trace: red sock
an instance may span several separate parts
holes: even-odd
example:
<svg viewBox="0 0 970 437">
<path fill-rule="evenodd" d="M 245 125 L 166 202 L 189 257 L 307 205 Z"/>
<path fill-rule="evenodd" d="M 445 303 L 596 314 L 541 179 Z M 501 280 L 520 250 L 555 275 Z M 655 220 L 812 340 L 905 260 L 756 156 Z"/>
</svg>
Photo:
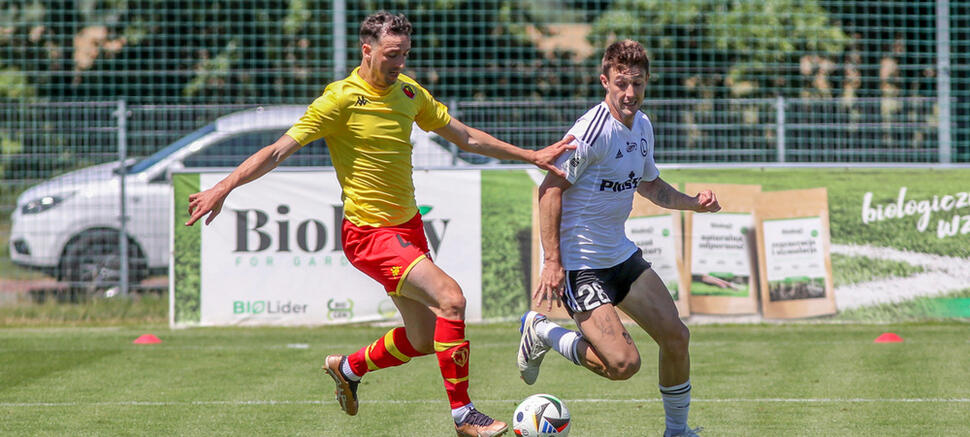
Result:
<svg viewBox="0 0 970 437">
<path fill-rule="evenodd" d="M 470 354 L 469 343 L 464 337 L 465 322 L 461 320 L 451 320 L 438 317 L 436 323 L 436 327 L 434 335 L 434 345 L 445 387 L 452 410 L 471 403 L 468 393 L 468 381 Z"/>
<path fill-rule="evenodd" d="M 355 374 L 362 376 L 369 371 L 401 365 L 409 361 L 414 357 L 425 355 L 415 350 L 408 340 L 405 327 L 398 327 L 390 331 L 382 337 L 351 355 L 347 357 L 349 365 Z"/>
</svg>

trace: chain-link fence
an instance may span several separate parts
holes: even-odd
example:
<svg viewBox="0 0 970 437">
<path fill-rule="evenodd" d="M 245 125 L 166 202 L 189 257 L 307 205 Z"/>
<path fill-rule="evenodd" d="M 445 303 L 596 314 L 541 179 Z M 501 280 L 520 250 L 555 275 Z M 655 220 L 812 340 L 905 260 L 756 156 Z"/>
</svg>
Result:
<svg viewBox="0 0 970 437">
<path fill-rule="evenodd" d="M 657 138 L 656 161 L 663 164 L 682 163 L 933 163 L 939 162 L 937 99 L 929 98 L 855 99 L 850 104 L 840 99 L 797 98 L 779 99 L 659 100 L 648 100 L 642 109 L 653 121 Z M 579 116 L 598 101 L 593 100 L 548 102 L 458 102 L 454 106 L 463 121 L 524 147 L 546 145 L 558 140 Z"/>
<path fill-rule="evenodd" d="M 311 101 L 333 78 L 342 78 L 359 62 L 358 25 L 364 17 L 380 8 L 408 14 L 414 26 L 413 48 L 406 70 L 443 101 L 519 101 L 552 102 L 598 98 L 602 93 L 598 77 L 599 59 L 606 45 L 619 37 L 642 41 L 651 56 L 650 100 L 694 100 L 694 112 L 703 113 L 710 107 L 733 109 L 727 99 L 839 99 L 849 116 L 876 99 L 882 99 L 880 124 L 887 120 L 912 122 L 907 106 L 893 102 L 937 98 L 933 110 L 941 125 L 936 137 L 939 161 L 970 163 L 970 1 L 753 0 L 749 1 L 687 0 L 675 2 L 652 0 L 433 1 L 429 0 L 260 0 L 214 1 L 186 0 L 51 2 L 24 0 L 0 2 L 0 98 L 18 101 L 100 101 L 124 98 L 132 105 L 177 104 L 262 104 Z M 791 120 L 810 119 L 816 115 L 791 105 L 786 112 Z M 875 160 L 904 161 L 906 156 L 869 154 Z M 850 146 L 863 149 L 873 141 L 863 135 L 862 143 Z M 820 159 L 828 161 L 839 155 L 825 150 Z M 910 155 L 920 162 L 927 160 L 920 151 Z M 748 154 L 721 154 L 726 160 Z M 866 159 L 846 152 L 851 161 Z M 576 115 L 564 110 L 561 119 Z M 923 140 L 915 148 L 927 148 Z"/>
<path fill-rule="evenodd" d="M 56 188 L 84 182 L 84 189 L 62 190 L 82 197 L 120 184 L 110 167 L 129 155 L 129 185 L 138 182 L 137 174 L 165 160 L 165 155 L 207 135 L 222 146 L 175 165 L 231 167 L 286 128 L 271 124 L 252 132 L 218 137 L 212 124 L 221 116 L 260 105 L 294 103 L 303 108 L 333 79 L 344 77 L 360 61 L 356 30 L 362 18 L 379 9 L 406 13 L 414 25 L 413 47 L 406 72 L 427 87 L 462 120 L 525 148 L 552 143 L 601 95 L 599 60 L 607 44 L 621 37 L 642 41 L 651 56 L 651 74 L 644 111 L 653 118 L 658 138 L 657 161 L 663 163 L 970 163 L 970 0 L 863 1 L 855 0 L 678 1 L 640 0 L 445 1 L 257 0 L 221 1 L 179 0 L 76 2 L 0 1 L 0 239 L 4 239 L 1 276 L 10 276 L 26 251 L 35 257 L 48 242 L 51 252 L 33 266 L 73 282 L 117 281 L 119 253 L 120 194 L 85 208 L 113 214 L 115 225 L 88 226 L 99 234 L 86 239 L 103 242 L 98 261 L 64 262 L 68 241 L 18 242 L 8 217 L 29 217 L 34 210 L 50 211 L 67 204 Z M 432 136 L 415 139 L 418 165 L 480 164 L 493 161 L 461 153 Z M 153 251 L 138 239 L 131 246 L 135 279 L 163 270 L 165 263 L 151 261 Z M 294 166 L 326 166 L 330 158 L 321 143 L 292 158 Z M 167 216 L 145 222 L 156 240 L 167 234 Z M 47 219 L 38 235 L 67 225 Z M 123 203 L 134 227 L 138 205 Z M 127 102 L 123 125 L 117 115 L 119 98 Z M 64 177 L 69 171 L 108 166 Z"/>
<path fill-rule="evenodd" d="M 0 136 L 4 149 L 0 163 L 3 179 L 0 189 L 0 213 L 13 223 L 0 229 L 11 263 L 41 271 L 78 287 L 96 288 L 119 283 L 127 275 L 134 283 L 155 273 L 164 274 L 168 261 L 171 192 L 169 174 L 180 168 L 233 168 L 261 147 L 275 141 L 303 112 L 302 105 L 274 105 L 255 108 L 244 105 L 131 105 L 119 102 L 16 104 L 0 105 Z M 895 99 L 901 118 L 887 118 L 884 99 L 857 99 L 851 107 L 835 99 L 779 99 L 720 99 L 716 105 L 702 105 L 698 100 L 652 100 L 643 107 L 655 122 L 658 140 L 656 156 L 659 163 L 747 162 L 754 163 L 817 162 L 938 162 L 935 100 L 926 98 Z M 452 111 L 464 121 L 508 141 L 528 147 L 541 146 L 556 141 L 595 100 L 573 100 L 551 104 L 540 102 L 453 102 Z M 496 163 L 489 158 L 462 152 L 434 135 L 416 130 L 413 136 L 415 167 Z M 332 165 L 324 142 L 311 143 L 283 163 L 287 166 L 320 168 Z M 128 246 L 119 244 L 119 235 L 129 235 Z"/>
</svg>

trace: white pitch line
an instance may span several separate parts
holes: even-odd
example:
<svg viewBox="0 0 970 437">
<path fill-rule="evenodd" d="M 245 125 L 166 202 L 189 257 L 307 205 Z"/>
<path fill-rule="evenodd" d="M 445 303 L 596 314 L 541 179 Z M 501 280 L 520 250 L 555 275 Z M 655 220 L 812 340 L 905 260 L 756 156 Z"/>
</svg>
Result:
<svg viewBox="0 0 970 437">
<path fill-rule="evenodd" d="M 240 345 L 236 346 L 216 345 L 203 346 L 195 345 L 132 346 L 132 349 L 141 348 L 139 352 L 152 353 L 159 353 L 176 350 L 232 351 L 271 350 L 307 351 L 311 353 L 317 353 L 321 351 L 348 350 L 359 348 L 361 344 L 328 345 L 310 345 L 306 348 L 294 348 L 283 345 L 261 346 Z M 99 347 L 66 347 L 46 348 L 40 347 L 18 348 L 0 348 L 0 353 L 30 353 L 83 351 L 87 352 L 104 351 L 115 351 L 126 352 L 130 350 L 126 344 L 121 346 Z M 761 344 L 775 346 L 779 345 L 777 340 L 744 340 L 730 341 L 714 340 L 708 341 L 692 339 L 691 345 L 710 347 L 726 346 L 735 347 L 740 344 L 751 345 Z M 824 340 L 805 342 L 799 342 L 798 347 L 809 345 L 868 345 L 873 343 L 866 339 L 851 339 L 849 340 Z M 949 341 L 921 339 L 907 344 L 932 345 L 961 345 L 970 343 L 970 339 Z M 498 343 L 472 342 L 473 349 L 507 349 L 516 347 L 517 343 Z M 646 339 L 649 344 L 650 340 Z"/>
<path fill-rule="evenodd" d="M 692 398 L 690 402 L 713 403 L 837 403 L 970 403 L 970 398 L 848 398 L 844 399 L 836 398 L 740 398 L 718 399 L 700 399 Z M 658 398 L 652 399 L 569 399 L 566 403 L 662 403 L 662 399 Z M 388 404 L 407 404 L 440 402 L 437 400 L 388 400 L 384 401 L 370 400 L 361 403 Z M 500 403 L 519 402 L 519 400 L 506 399 L 504 400 L 476 400 L 476 402 L 489 403 Z"/>
<path fill-rule="evenodd" d="M 222 405 L 235 406 L 296 405 L 319 405 L 332 403 L 335 401 L 299 400 L 294 401 L 268 400 L 251 400 L 249 401 L 127 401 L 105 402 L 0 402 L 0 408 L 70 407 L 111 406 L 218 406 Z M 749 398 L 695 399 L 690 400 L 696 403 L 970 403 L 970 398 Z M 567 403 L 617 403 L 621 404 L 640 403 L 661 403 L 661 398 L 653 399 L 569 399 Z M 360 401 L 364 404 L 427 404 L 442 403 L 443 399 L 431 400 L 372 400 Z M 517 403 L 520 399 L 478 399 L 476 403 Z"/>
<path fill-rule="evenodd" d="M 0 403 L 0 407 L 66 407 L 79 406 L 83 407 L 92 406 L 188 406 L 211 405 L 250 406 L 251 405 L 300 405 L 323 404 L 323 401 L 287 401 L 265 400 L 255 400 L 251 401 L 127 401 L 105 402 L 50 402 L 28 403 Z"/>
</svg>

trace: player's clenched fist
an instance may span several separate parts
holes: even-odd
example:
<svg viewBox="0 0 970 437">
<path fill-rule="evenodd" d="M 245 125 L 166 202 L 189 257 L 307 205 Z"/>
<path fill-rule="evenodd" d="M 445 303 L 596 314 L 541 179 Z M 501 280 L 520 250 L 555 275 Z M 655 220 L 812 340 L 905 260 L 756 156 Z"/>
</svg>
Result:
<svg viewBox="0 0 970 437">
<path fill-rule="evenodd" d="M 705 190 L 698 193 L 697 198 L 698 204 L 695 210 L 697 212 L 718 212 L 721 208 L 714 193 L 710 190 Z"/>
</svg>

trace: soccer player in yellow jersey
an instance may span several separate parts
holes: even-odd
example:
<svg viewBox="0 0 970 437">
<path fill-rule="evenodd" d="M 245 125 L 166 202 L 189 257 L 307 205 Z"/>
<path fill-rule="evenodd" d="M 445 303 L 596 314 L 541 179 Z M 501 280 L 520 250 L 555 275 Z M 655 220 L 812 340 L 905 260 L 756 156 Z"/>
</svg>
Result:
<svg viewBox="0 0 970 437">
<path fill-rule="evenodd" d="M 358 408 L 357 389 L 361 376 L 370 371 L 400 365 L 417 356 L 436 354 L 458 435 L 484 437 L 505 434 L 508 424 L 493 419 L 475 409 L 468 395 L 469 345 L 464 333 L 465 299 L 458 283 L 432 262 L 415 199 L 412 176 L 410 132 L 415 121 L 423 130 L 433 131 L 464 150 L 501 159 L 523 160 L 564 176 L 554 163 L 562 152 L 573 149 L 571 136 L 539 151 L 521 149 L 464 124 L 449 115 L 447 108 L 412 79 L 401 73 L 411 47 L 411 26 L 406 17 L 381 11 L 365 18 L 360 27 L 361 63 L 346 79 L 331 83 L 309 107 L 301 120 L 276 142 L 259 150 L 212 188 L 189 196 L 189 227 L 205 215 L 207 225 L 218 215 L 227 196 L 236 187 L 259 178 L 307 143 L 322 138 L 326 140 L 343 194 L 345 216 L 342 225 L 343 250 L 350 263 L 382 284 L 403 316 L 404 324 L 350 355 L 329 355 L 323 368 L 335 380 L 337 401 L 348 415 L 356 415 Z"/>
</svg>

